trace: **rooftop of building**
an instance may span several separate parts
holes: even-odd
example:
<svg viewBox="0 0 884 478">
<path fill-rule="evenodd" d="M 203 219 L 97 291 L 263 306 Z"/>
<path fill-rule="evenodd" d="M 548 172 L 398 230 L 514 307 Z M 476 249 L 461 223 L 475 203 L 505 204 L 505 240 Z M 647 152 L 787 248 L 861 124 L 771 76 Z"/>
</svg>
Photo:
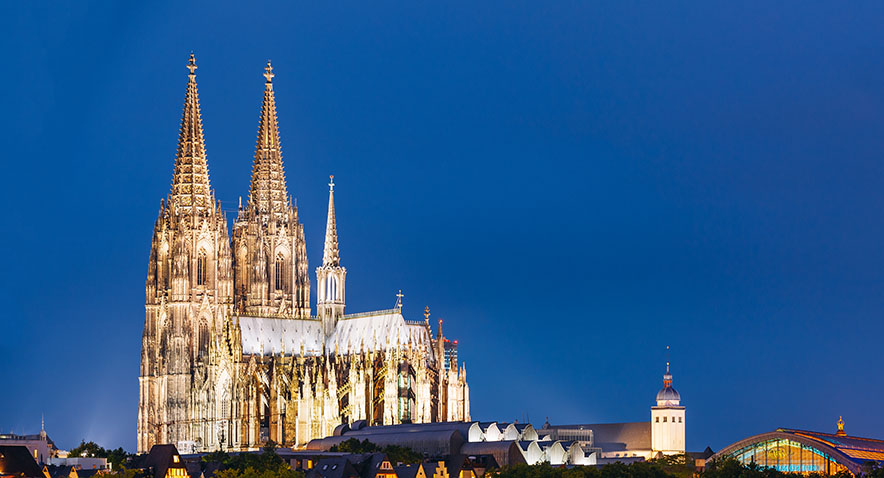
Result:
<svg viewBox="0 0 884 478">
<path fill-rule="evenodd" d="M 726 447 L 711 457 L 713 460 L 728 455 L 756 443 L 779 438 L 789 439 L 807 446 L 813 447 L 832 456 L 835 460 L 845 465 L 854 473 L 861 472 L 866 465 L 873 463 L 879 466 L 884 466 L 884 440 L 847 435 L 841 427 L 837 433 L 818 432 L 808 430 L 784 428 L 779 428 L 774 431 L 751 436 Z"/>
</svg>

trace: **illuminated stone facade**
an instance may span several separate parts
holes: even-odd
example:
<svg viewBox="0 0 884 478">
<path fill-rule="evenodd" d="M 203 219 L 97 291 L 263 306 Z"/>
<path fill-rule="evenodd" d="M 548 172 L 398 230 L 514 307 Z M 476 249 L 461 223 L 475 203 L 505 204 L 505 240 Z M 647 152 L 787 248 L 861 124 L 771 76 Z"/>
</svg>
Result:
<svg viewBox="0 0 884 478">
<path fill-rule="evenodd" d="M 428 310 L 423 321 L 405 321 L 400 301 L 394 309 L 345 316 L 345 269 L 341 264 L 334 207 L 334 186 L 331 182 L 323 263 L 317 270 L 317 316 L 310 315 L 310 287 L 304 232 L 293 200 L 287 194 L 277 122 L 271 67 L 266 68 L 265 90 L 248 204 L 241 206 L 230 238 L 225 217 L 210 185 L 196 82 L 196 64 L 192 57 L 171 193 L 161 204 L 154 230 L 146 284 L 145 318 L 139 383 L 138 452 L 146 452 L 155 444 L 175 444 L 194 451 L 255 449 L 269 440 L 288 446 L 302 446 L 312 439 L 327 436 L 341 423 L 362 420 L 378 425 L 469 420 L 469 389 L 464 365 L 445 364 L 444 336 L 431 334 Z"/>
</svg>

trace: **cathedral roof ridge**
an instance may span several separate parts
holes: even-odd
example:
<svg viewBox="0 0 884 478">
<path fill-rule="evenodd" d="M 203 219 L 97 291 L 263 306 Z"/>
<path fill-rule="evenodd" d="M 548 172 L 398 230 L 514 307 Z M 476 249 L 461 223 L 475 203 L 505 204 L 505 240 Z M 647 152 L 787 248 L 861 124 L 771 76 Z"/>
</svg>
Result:
<svg viewBox="0 0 884 478">
<path fill-rule="evenodd" d="M 345 320 L 352 319 L 368 317 L 380 316 L 393 315 L 397 314 L 402 315 L 398 309 L 384 309 L 382 310 L 370 311 L 348 314 L 341 317 L 341 320 Z"/>
</svg>

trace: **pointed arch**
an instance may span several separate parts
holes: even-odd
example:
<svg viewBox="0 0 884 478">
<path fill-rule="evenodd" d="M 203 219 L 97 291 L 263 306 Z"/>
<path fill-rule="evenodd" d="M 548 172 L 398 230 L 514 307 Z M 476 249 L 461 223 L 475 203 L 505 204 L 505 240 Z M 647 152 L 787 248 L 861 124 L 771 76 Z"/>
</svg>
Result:
<svg viewBox="0 0 884 478">
<path fill-rule="evenodd" d="M 198 337 L 198 356 L 203 359 L 208 358 L 208 353 L 210 337 L 209 332 L 208 322 L 206 317 L 202 317 L 199 324 Z"/>
<path fill-rule="evenodd" d="M 235 275 L 236 273 L 236 282 L 239 288 L 238 293 L 245 294 L 249 279 L 248 254 L 247 247 L 243 246 L 238 249 L 235 259 L 236 261 Z"/>
<path fill-rule="evenodd" d="M 276 255 L 274 270 L 275 272 L 275 286 L 276 290 L 281 291 L 288 290 L 288 271 L 287 262 L 285 257 L 281 252 Z"/>
<path fill-rule="evenodd" d="M 207 263 L 207 254 L 205 248 L 200 248 L 198 252 L 197 260 L 196 283 L 197 286 L 205 286 L 207 283 L 207 274 L 208 270 Z"/>
</svg>

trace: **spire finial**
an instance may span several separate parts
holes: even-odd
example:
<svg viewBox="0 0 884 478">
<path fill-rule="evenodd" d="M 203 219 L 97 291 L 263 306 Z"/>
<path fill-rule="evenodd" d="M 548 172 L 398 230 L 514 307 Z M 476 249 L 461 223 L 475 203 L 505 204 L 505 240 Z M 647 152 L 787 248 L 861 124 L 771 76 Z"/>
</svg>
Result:
<svg viewBox="0 0 884 478">
<path fill-rule="evenodd" d="M 668 344 L 666 347 L 666 373 L 669 374 L 670 372 L 670 362 L 669 355 L 670 347 Z"/>
<path fill-rule="evenodd" d="M 397 294 L 396 295 L 397 299 L 396 306 L 397 309 L 401 310 L 402 306 L 402 299 L 404 296 L 401 289 L 399 289 Z"/>
<path fill-rule="evenodd" d="M 428 326 L 429 323 L 430 311 L 428 306 L 426 306 L 424 312 L 425 322 Z"/>
<path fill-rule="evenodd" d="M 190 71 L 190 76 L 193 77 L 195 76 L 195 70 L 198 68 L 195 61 L 195 57 L 193 52 L 191 52 L 190 55 L 189 61 L 187 67 Z"/>
<path fill-rule="evenodd" d="M 844 424 L 843 417 L 839 415 L 839 419 L 837 423 L 837 429 L 836 436 L 846 436 L 846 432 L 844 430 Z"/>
<path fill-rule="evenodd" d="M 329 194 L 328 214 L 326 235 L 323 258 L 323 266 L 340 266 L 340 257 L 337 233 L 336 226 L 333 187 L 334 189 L 333 175 L 330 175 L 330 181 L 329 185 L 330 189 Z"/>
<path fill-rule="evenodd" d="M 285 216 L 290 203 L 286 185 L 276 108 L 274 90 L 272 85 L 273 69 L 269 59 L 263 75 L 266 79 L 261 110 L 248 204 L 249 214 L 261 216 L 265 220 L 272 217 L 279 221 Z"/>
<path fill-rule="evenodd" d="M 265 72 L 263 76 L 265 77 L 267 85 L 268 84 L 272 83 L 272 79 L 275 75 L 272 72 L 273 69 L 271 65 L 271 61 L 269 59 L 265 68 Z"/>
<path fill-rule="evenodd" d="M 170 201 L 175 210 L 189 214 L 197 212 L 202 213 L 214 209 L 214 196 L 210 184 L 197 87 L 195 76 L 196 64 L 194 56 L 191 52 L 187 67 L 190 71 L 181 122 Z"/>
</svg>

